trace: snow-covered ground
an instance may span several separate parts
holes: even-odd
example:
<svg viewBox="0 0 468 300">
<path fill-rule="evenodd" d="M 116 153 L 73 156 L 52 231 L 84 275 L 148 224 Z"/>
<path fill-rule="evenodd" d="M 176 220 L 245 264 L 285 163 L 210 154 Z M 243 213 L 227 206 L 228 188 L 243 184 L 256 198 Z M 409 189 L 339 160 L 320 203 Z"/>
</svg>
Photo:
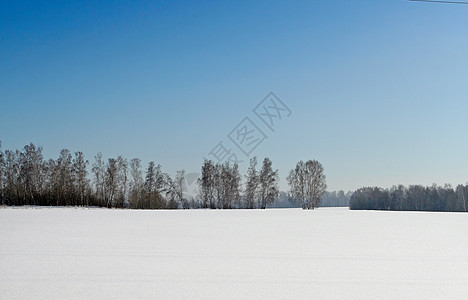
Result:
<svg viewBox="0 0 468 300">
<path fill-rule="evenodd" d="M 64 208 L 18 209 L 0 209 L 0 299 L 67 299 L 71 298 L 92 299 L 138 298 L 159 299 L 273 299 L 328 299 L 332 298 L 412 299 L 416 298 L 463 299 L 468 298 L 468 214 L 444 213 L 350 211 L 346 209 L 329 208 L 312 211 L 303 211 L 299 209 L 237 210 L 144 211 Z"/>
</svg>

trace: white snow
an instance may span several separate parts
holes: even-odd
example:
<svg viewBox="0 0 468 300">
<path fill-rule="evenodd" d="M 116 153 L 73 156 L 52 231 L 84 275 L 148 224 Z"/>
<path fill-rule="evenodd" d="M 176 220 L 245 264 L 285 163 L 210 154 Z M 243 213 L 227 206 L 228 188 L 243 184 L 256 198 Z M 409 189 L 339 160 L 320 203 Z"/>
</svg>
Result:
<svg viewBox="0 0 468 300">
<path fill-rule="evenodd" d="M 358 299 L 368 298 L 373 299 L 466 299 L 468 295 L 468 214 L 454 213 L 350 211 L 346 209 L 327 208 L 304 212 L 300 209 L 151 211 L 57 208 L 0 209 L 0 299 L 7 299 L 126 299 L 131 298 L 164 299 Z"/>
</svg>

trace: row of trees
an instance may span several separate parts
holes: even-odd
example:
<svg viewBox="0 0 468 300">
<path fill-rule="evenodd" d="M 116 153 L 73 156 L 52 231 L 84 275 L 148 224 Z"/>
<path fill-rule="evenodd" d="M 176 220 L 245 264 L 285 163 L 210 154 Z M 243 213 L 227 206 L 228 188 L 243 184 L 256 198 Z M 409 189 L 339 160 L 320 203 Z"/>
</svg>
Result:
<svg viewBox="0 0 468 300">
<path fill-rule="evenodd" d="M 263 209 L 275 202 L 279 195 L 279 181 L 278 170 L 273 169 L 270 158 L 264 158 L 261 168 L 257 168 L 257 157 L 252 158 L 243 184 L 238 165 L 229 163 L 217 164 L 205 159 L 201 169 L 201 175 L 197 181 L 198 189 L 196 194 L 189 196 L 185 193 L 187 185 L 184 170 L 178 171 L 173 178 L 162 171 L 161 166 L 150 161 L 144 173 L 140 159 L 134 158 L 129 161 L 121 156 L 104 160 L 101 152 L 96 155 L 91 165 L 81 152 L 73 153 L 66 149 L 61 151 L 58 158 L 45 160 L 43 156 L 43 149 L 31 143 L 20 150 L 3 152 L 0 145 L 0 199 L 2 205 L 82 206 L 93 206 L 121 208 L 151 209 L 178 208 L 195 208 L 230 209 L 234 208 Z M 302 203 L 303 208 L 312 209 L 317 206 L 326 187 L 322 165 L 316 161 L 309 161 L 305 163 L 301 161 L 291 172 L 288 181 L 291 187 L 290 197 Z"/>
<path fill-rule="evenodd" d="M 257 171 L 257 158 L 253 157 L 250 161 L 250 165 L 246 177 L 246 181 L 244 195 L 241 196 L 241 178 L 236 162 L 232 166 L 228 163 L 222 164 L 215 164 L 209 160 L 205 160 L 202 169 L 201 177 L 198 180 L 200 191 L 201 207 L 206 208 L 219 208 L 223 209 L 238 208 L 244 208 L 251 209 L 256 208 L 265 209 L 267 205 L 272 203 L 278 198 L 279 192 L 278 182 L 279 184 L 278 170 L 273 170 L 270 158 L 265 158 L 261 169 Z"/>
<path fill-rule="evenodd" d="M 468 185 L 459 185 L 455 188 L 448 184 L 442 187 L 435 185 L 427 187 L 419 185 L 412 185 L 408 187 L 401 185 L 393 187 L 389 189 L 384 189 L 377 187 L 367 187 L 357 190 L 352 196 L 350 202 L 350 209 L 359 210 L 384 210 L 407 211 L 439 211 L 462 212 L 466 212 L 468 206 L 467 202 L 468 190 Z"/>
<path fill-rule="evenodd" d="M 85 159 L 82 152 L 77 152 L 73 154 L 67 149 L 62 150 L 58 158 L 45 160 L 43 156 L 43 149 L 31 143 L 20 150 L 2 152 L 0 143 L 0 198 L 2 205 L 31 205 L 54 206 L 94 206 L 124 208 L 148 208 L 152 209 L 167 208 L 176 208 L 181 204 L 183 208 L 189 205 L 184 201 L 182 192 L 185 179 L 185 171 L 178 171 L 174 179 L 161 171 L 161 167 L 150 162 L 143 178 L 141 160 L 136 158 L 129 161 L 121 156 L 104 160 L 101 153 L 97 154 L 91 167 L 91 174 L 88 173 L 89 161 Z"/>
<path fill-rule="evenodd" d="M 68 205 L 83 205 L 89 202 L 90 194 L 89 181 L 86 168 L 88 163 L 81 152 L 76 152 L 74 156 L 67 150 L 62 150 L 57 160 L 44 160 L 41 148 L 31 144 L 25 146 L 22 151 L 15 151 L 7 150 L 4 152 L 0 150 L 0 196 L 2 205 L 61 205 L 65 204 L 64 199 L 66 199 Z"/>
</svg>

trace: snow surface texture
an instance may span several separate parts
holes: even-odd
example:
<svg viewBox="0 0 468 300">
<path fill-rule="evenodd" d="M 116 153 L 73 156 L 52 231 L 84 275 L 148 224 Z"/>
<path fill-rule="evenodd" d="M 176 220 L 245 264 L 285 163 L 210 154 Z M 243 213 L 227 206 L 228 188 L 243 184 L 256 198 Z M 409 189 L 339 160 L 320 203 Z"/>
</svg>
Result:
<svg viewBox="0 0 468 300">
<path fill-rule="evenodd" d="M 63 208 L 19 209 L 0 209 L 0 299 L 32 298 L 37 299 L 123 299 L 136 298 L 159 299 L 354 299 L 466 299 L 468 292 L 468 214 L 454 213 L 350 211 L 345 208 L 332 208 L 304 211 L 297 209 L 253 210 L 205 210 L 149 211 Z"/>
</svg>

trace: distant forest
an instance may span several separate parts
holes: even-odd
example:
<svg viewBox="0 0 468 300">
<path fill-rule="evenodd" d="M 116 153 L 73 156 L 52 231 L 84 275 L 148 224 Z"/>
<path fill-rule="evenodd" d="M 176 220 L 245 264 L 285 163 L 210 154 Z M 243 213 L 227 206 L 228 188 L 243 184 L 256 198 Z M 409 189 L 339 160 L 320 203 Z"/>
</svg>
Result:
<svg viewBox="0 0 468 300">
<path fill-rule="evenodd" d="M 325 191 L 322 196 L 319 207 L 349 207 L 349 202 L 353 192 L 349 191 L 345 192 L 341 190 L 339 191 L 331 191 L 333 192 Z M 277 200 L 272 204 L 268 205 L 267 208 L 301 208 L 301 201 L 293 201 L 289 194 L 287 192 L 281 191 L 279 196 Z"/>
<path fill-rule="evenodd" d="M 451 212 L 467 212 L 467 206 L 468 185 L 459 185 L 455 188 L 449 185 L 441 186 L 434 185 L 426 187 L 419 185 L 412 185 L 408 187 L 400 185 L 388 189 L 384 189 L 377 187 L 367 187 L 359 189 L 352 195 L 350 202 L 350 209 L 355 210 L 382 210 L 405 211 L 428 211 Z"/>
</svg>

